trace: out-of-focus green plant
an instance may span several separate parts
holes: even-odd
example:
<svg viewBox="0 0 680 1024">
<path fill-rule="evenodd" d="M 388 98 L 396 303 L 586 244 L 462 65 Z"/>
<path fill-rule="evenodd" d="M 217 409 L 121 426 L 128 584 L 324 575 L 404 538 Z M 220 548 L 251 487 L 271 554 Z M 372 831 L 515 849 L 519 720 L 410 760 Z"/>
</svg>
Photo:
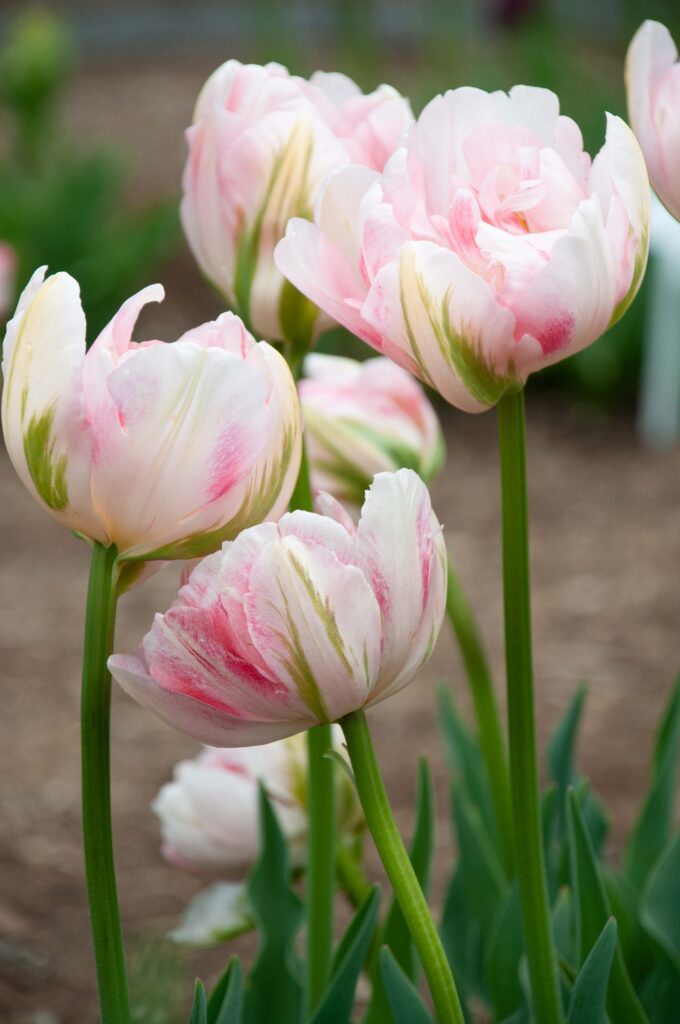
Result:
<svg viewBox="0 0 680 1024">
<path fill-rule="evenodd" d="M 9 27 L 4 45 L 0 50 L 0 101 L 12 126 L 9 150 L 0 157 L 0 239 L 10 244 L 17 254 L 17 291 L 22 287 L 36 266 L 45 263 L 53 270 L 65 270 L 73 274 L 81 285 L 90 338 L 96 335 L 131 291 L 155 277 L 154 264 L 168 255 L 179 241 L 175 198 L 132 211 L 124 210 L 123 193 L 127 173 L 120 155 L 108 150 L 80 150 L 61 132 L 58 122 L 59 101 L 73 68 L 74 41 L 65 22 L 53 13 L 35 10 L 19 16 Z"/>
</svg>

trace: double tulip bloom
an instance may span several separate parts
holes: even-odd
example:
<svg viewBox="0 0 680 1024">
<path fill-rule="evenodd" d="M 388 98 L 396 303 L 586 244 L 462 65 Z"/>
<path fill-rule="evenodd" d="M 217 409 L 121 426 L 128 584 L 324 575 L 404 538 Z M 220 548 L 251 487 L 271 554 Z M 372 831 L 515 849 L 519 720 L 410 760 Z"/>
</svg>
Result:
<svg viewBox="0 0 680 1024">
<path fill-rule="evenodd" d="M 189 154 L 183 181 L 182 220 L 187 238 L 201 269 L 258 336 L 307 344 L 324 324 L 317 310 L 284 281 L 273 262 L 274 247 L 283 236 L 288 220 L 294 216 L 310 216 L 321 184 L 332 171 L 355 162 L 380 171 L 413 117 L 408 103 L 387 85 L 366 96 L 345 75 L 316 72 L 309 81 L 291 75 L 281 65 L 243 65 L 232 59 L 215 71 L 203 88 L 196 106 L 193 125 L 187 132 Z"/>
<path fill-rule="evenodd" d="M 680 66 L 677 48 L 667 28 L 656 21 L 645 21 L 631 42 L 626 61 L 626 80 L 630 120 L 644 153 L 653 187 L 669 211 L 680 221 Z"/>
<path fill-rule="evenodd" d="M 39 269 L 21 295 L 15 315 L 8 325 L 3 356 L 2 421 L 6 444 L 15 469 L 30 492 L 65 526 L 106 546 L 116 545 L 121 560 L 194 557 L 212 550 L 250 524 L 279 516 L 286 506 L 296 480 L 300 458 L 299 406 L 292 377 L 284 359 L 265 342 L 257 343 L 232 313 L 190 331 L 173 344 L 131 341 L 131 333 L 143 304 L 164 298 L 161 285 L 151 286 L 127 301 L 86 354 L 85 320 L 75 279 L 61 272 L 47 279 Z"/>
<path fill-rule="evenodd" d="M 158 616 L 135 655 L 115 655 L 108 661 L 112 674 L 127 692 L 171 724 L 208 744 L 227 747 L 262 744 L 300 732 L 322 722 L 334 722 L 351 712 L 375 704 L 409 683 L 430 656 L 442 623 L 446 591 L 446 555 L 442 531 L 432 510 L 427 488 L 412 470 L 377 475 L 368 493 L 357 527 L 330 495 L 321 498 L 325 514 L 290 512 L 277 522 L 254 526 L 197 565 L 168 613 Z"/>
<path fill-rule="evenodd" d="M 304 420 L 307 450 L 314 488 L 329 493 L 347 506 L 360 507 L 366 490 L 377 473 L 406 467 L 415 470 L 424 481 L 430 480 L 441 467 L 444 456 L 444 441 L 437 416 L 419 383 L 408 373 L 386 358 L 380 357 L 360 361 L 314 353 L 306 358 L 304 366 L 305 373 L 298 385 Z"/>
<path fill-rule="evenodd" d="M 585 152 L 577 124 L 560 114 L 557 96 L 547 90 L 518 86 L 506 94 L 461 87 L 429 102 L 382 173 L 360 165 L 341 169 L 329 178 L 317 203 L 314 222 L 294 218 L 276 252 L 277 265 L 289 280 L 331 317 L 440 392 L 452 404 L 470 412 L 482 411 L 523 386 L 528 375 L 589 345 L 623 314 L 635 295 L 644 272 L 648 248 L 649 187 L 643 158 L 632 131 L 617 117 L 608 117 L 606 143 L 593 161 Z"/>
<path fill-rule="evenodd" d="M 263 786 L 274 808 L 296 864 L 303 864 L 308 830 L 307 797 L 307 746 L 304 734 L 261 746 L 226 749 L 206 747 L 193 759 L 180 762 L 175 768 L 173 780 L 162 787 L 152 805 L 161 825 L 163 855 L 170 864 L 200 875 L 229 880 L 243 881 L 256 859 L 259 849 L 259 786 Z M 363 819 L 354 788 L 345 772 L 336 774 L 338 826 L 341 837 L 351 838 L 361 829 Z M 339 751 L 342 739 L 338 730 L 334 734 L 334 746 Z"/>
</svg>

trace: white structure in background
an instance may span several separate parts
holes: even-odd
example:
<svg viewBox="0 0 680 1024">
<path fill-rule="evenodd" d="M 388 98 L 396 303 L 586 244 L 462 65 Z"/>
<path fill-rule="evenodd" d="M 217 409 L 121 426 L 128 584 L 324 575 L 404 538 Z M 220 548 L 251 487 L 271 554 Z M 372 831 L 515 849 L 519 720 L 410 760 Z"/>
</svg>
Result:
<svg viewBox="0 0 680 1024">
<path fill-rule="evenodd" d="M 653 447 L 660 448 L 669 446 L 680 438 L 680 223 L 669 214 L 656 197 L 652 196 L 651 236 L 650 283 L 638 418 L 639 433 L 644 442 Z"/>
</svg>

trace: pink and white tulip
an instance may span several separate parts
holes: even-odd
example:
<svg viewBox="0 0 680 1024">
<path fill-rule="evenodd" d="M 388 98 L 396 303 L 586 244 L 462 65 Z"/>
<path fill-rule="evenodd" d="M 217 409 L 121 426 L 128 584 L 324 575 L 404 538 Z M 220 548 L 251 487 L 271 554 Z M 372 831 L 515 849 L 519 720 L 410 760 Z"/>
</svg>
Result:
<svg viewBox="0 0 680 1024">
<path fill-rule="evenodd" d="M 659 22 L 648 20 L 641 25 L 630 44 L 627 56 L 625 73 L 630 120 L 645 157 L 652 186 L 663 203 L 676 219 L 680 220 L 680 65 L 677 48 L 667 28 Z"/>
<path fill-rule="evenodd" d="M 645 268 L 648 248 L 649 189 L 643 156 L 632 132 L 619 118 L 608 116 L 606 143 L 593 161 L 583 150 L 582 135 L 573 120 L 560 115 L 557 96 L 547 90 L 518 86 L 508 94 L 462 87 L 430 101 L 382 173 L 356 166 L 339 170 L 328 180 L 317 203 L 314 223 L 294 218 L 276 252 L 277 265 L 290 281 L 331 317 L 440 392 L 452 404 L 473 413 L 494 405 L 503 394 L 521 389 L 528 375 L 589 345 L 623 314 L 637 291 Z"/>
<path fill-rule="evenodd" d="M 184 230 L 201 269 L 252 329 L 266 339 L 307 343 L 324 325 L 315 308 L 286 283 L 274 265 L 273 252 L 291 217 L 310 215 L 320 186 L 329 173 L 352 162 L 381 170 L 413 116 L 408 103 L 387 85 L 366 96 L 345 75 L 316 72 L 309 81 L 292 75 L 279 64 L 244 65 L 232 59 L 213 72 L 198 98 L 193 125 L 187 132 L 189 153 L 184 175 L 181 213 Z"/>
<path fill-rule="evenodd" d="M 65 526 L 106 546 L 116 545 L 121 560 L 193 557 L 211 551 L 249 525 L 282 514 L 294 486 L 301 456 L 299 405 L 292 377 L 283 358 L 267 344 L 256 342 L 232 313 L 189 331 L 171 345 L 159 341 L 133 342 L 130 336 L 143 305 L 163 299 L 162 286 L 150 286 L 127 301 L 86 354 L 86 326 L 76 280 L 62 272 L 45 279 L 44 268 L 36 272 L 22 294 L 6 334 L 3 357 L 2 421 L 6 445 L 15 468 L 31 494 Z"/>
<path fill-rule="evenodd" d="M 224 749 L 207 747 L 195 758 L 181 762 L 175 767 L 173 780 L 162 787 L 152 805 L 161 825 L 163 855 L 171 864 L 195 873 L 223 879 L 242 880 L 256 861 L 259 850 L 258 785 L 264 787 L 275 811 L 295 864 L 303 864 L 308 827 L 307 806 L 307 745 L 304 733 L 277 742 L 255 747 Z M 337 773 L 337 786 L 342 789 L 337 802 L 339 832 L 346 839 L 353 837 L 361 827 L 363 818 L 354 789 L 345 773 Z M 334 737 L 334 746 L 340 750 L 341 737 L 338 731 Z"/>
<path fill-rule="evenodd" d="M 16 258 L 14 252 L 11 247 L 3 243 L 0 243 L 0 321 L 4 319 L 9 310 L 14 293 L 16 273 Z"/>
<path fill-rule="evenodd" d="M 305 376 L 297 383 L 304 418 L 307 449 L 314 489 L 331 493 L 338 501 L 359 508 L 375 474 L 404 467 L 414 469 L 424 481 L 429 482 L 441 467 L 445 452 L 442 432 L 437 416 L 422 387 L 411 375 L 386 358 L 377 357 L 362 361 L 313 353 L 306 358 L 304 365 Z"/>
<path fill-rule="evenodd" d="M 108 661 L 112 674 L 129 694 L 171 724 L 209 745 L 230 747 L 268 743 L 378 703 L 410 682 L 429 658 L 443 621 L 446 589 L 446 553 L 441 529 L 433 512 L 427 488 L 412 470 L 378 474 L 368 492 L 357 527 L 330 495 L 321 499 L 326 514 L 295 512 L 284 515 L 279 522 L 253 527 L 198 564 L 167 614 L 158 616 L 139 649 L 133 655 L 114 655 Z"/>
</svg>

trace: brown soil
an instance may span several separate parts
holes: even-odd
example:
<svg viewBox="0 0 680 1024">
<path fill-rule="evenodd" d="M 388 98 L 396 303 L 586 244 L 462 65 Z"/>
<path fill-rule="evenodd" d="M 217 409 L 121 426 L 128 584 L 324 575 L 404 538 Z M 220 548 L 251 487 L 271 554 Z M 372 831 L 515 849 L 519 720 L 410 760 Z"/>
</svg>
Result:
<svg viewBox="0 0 680 1024">
<path fill-rule="evenodd" d="M 538 720 L 542 742 L 582 678 L 591 684 L 581 747 L 583 767 L 613 811 L 612 855 L 616 855 L 643 791 L 652 737 L 679 660 L 680 451 L 653 455 L 638 448 L 629 423 L 613 424 L 543 396 L 530 400 L 529 443 Z M 87 549 L 41 511 L 19 483 L 5 455 L 0 458 L 0 623 L 3 711 L 0 721 L 0 1017 L 7 1024 L 92 1024 L 97 1019 L 79 837 L 78 699 L 82 622 L 87 572 Z M 163 863 L 159 857 L 157 828 L 148 804 L 179 759 L 197 748 L 116 691 L 113 712 L 114 819 L 123 919 L 131 948 L 165 932 L 200 883 Z M 189 119 L 193 98 L 213 59 L 205 67 L 92 70 L 70 96 L 67 121 L 83 139 L 121 140 L 143 170 L 135 178 L 134 198 L 177 186 L 183 154 L 180 132 Z M 449 460 L 432 493 L 453 555 L 478 613 L 498 681 L 502 680 L 502 631 L 497 471 L 494 414 L 476 418 L 448 413 Z M 380 756 L 401 826 L 410 828 L 416 762 L 423 752 L 432 760 L 441 811 L 435 892 L 453 856 L 446 823 L 446 779 L 436 733 L 433 682 L 446 675 L 467 707 L 465 680 L 451 639 L 446 634 L 423 678 L 372 714 Z M 162 277 L 173 289 L 158 324 L 159 336 L 172 338 L 190 323 L 210 317 L 217 308 L 186 257 Z M 124 651 L 135 645 L 157 609 L 164 609 L 175 592 L 176 572 L 168 570 L 122 600 L 116 645 Z M 187 1003 L 194 972 L 212 977 L 225 954 L 185 957 L 175 973 Z"/>
</svg>

